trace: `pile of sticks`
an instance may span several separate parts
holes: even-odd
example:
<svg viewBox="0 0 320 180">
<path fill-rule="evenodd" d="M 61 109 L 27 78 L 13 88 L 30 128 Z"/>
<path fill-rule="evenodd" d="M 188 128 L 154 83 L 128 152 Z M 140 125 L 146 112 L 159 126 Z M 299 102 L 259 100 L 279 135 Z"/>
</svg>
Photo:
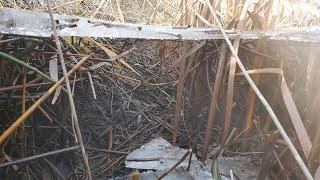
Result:
<svg viewBox="0 0 320 180">
<path fill-rule="evenodd" d="M 159 135 L 172 140 L 172 144 L 190 148 L 203 161 L 223 155 L 249 155 L 254 158 L 258 158 L 257 164 L 261 166 L 259 178 L 274 177 L 305 176 L 309 179 L 320 176 L 318 146 L 320 135 L 306 119 L 317 119 L 309 114 L 316 113 L 317 103 L 311 103 L 313 98 L 308 98 L 307 108 L 302 110 L 295 102 L 293 84 L 303 80 L 307 92 L 319 98 L 314 84 L 319 81 L 315 77 L 317 64 L 314 59 L 318 54 L 315 49 L 310 57 L 308 63 L 300 65 L 306 67 L 307 76 L 299 76 L 293 72 L 289 62 L 280 59 L 288 56 L 283 49 L 270 50 L 269 46 L 279 47 L 283 44 L 261 41 L 242 41 L 237 37 L 232 43 L 226 36 L 216 10 L 220 5 L 204 1 L 194 6 L 185 3 L 178 24 L 187 27 L 192 13 L 194 26 L 218 27 L 224 39 L 205 41 L 159 41 L 128 39 L 123 40 L 115 39 L 81 37 L 58 37 L 54 17 L 49 7 L 48 12 L 51 18 L 53 39 L 45 39 L 7 35 L 0 35 L 0 86 L 1 142 L 0 170 L 1 178 L 14 177 L 28 177 L 34 179 L 50 178 L 54 179 L 114 177 L 129 174 L 131 170 L 124 168 L 124 159 L 126 155 Z M 250 1 L 245 1 L 239 14 L 239 18 L 228 25 L 240 30 L 248 29 L 246 22 L 251 22 L 252 29 L 262 29 L 266 26 L 273 28 L 275 20 L 273 5 L 269 8 L 263 8 L 266 4 L 252 14 L 249 13 Z M 267 21 L 256 17 L 260 11 L 270 15 Z M 271 78 L 260 75 L 265 73 L 277 76 Z M 283 56 L 269 55 L 283 52 Z M 283 155 L 291 151 L 289 159 Z M 297 165 L 302 171 L 295 171 Z M 275 107 L 284 111 L 274 111 Z M 273 63 L 265 62 L 266 58 Z M 255 74 L 252 78 L 248 75 Z"/>
<path fill-rule="evenodd" d="M 128 174 L 130 170 L 124 168 L 123 160 L 127 154 L 153 138 L 161 135 L 166 136 L 173 130 L 170 120 L 175 101 L 176 72 L 170 68 L 169 59 L 177 57 L 176 52 L 182 42 L 173 42 L 170 49 L 153 41 L 96 39 L 88 38 L 58 38 L 54 27 L 53 32 L 53 39 L 42 39 L 2 35 L 0 40 L 1 46 L 1 113 L 3 117 L 1 140 L 2 150 L 1 163 L 1 174 L 4 178 L 11 177 L 31 177 L 38 180 L 44 176 L 66 179 L 72 177 L 76 178 L 111 177 Z"/>
</svg>

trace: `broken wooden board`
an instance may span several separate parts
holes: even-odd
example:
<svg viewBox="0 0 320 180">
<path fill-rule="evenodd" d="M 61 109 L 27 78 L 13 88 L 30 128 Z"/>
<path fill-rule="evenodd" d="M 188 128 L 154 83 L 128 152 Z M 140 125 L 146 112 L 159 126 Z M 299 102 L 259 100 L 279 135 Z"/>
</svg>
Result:
<svg viewBox="0 0 320 180">
<path fill-rule="evenodd" d="M 160 170 L 164 170 L 168 168 L 173 166 L 176 162 L 180 160 L 181 158 L 188 150 L 180 148 L 176 146 L 172 146 L 172 144 L 162 138 L 157 138 L 142 146 L 128 155 L 125 162 L 127 168 L 146 169 Z M 182 166 L 187 167 L 188 165 L 189 158 L 186 158 L 178 167 Z M 193 154 L 192 159 L 192 163 L 196 163 L 197 161 L 196 157 Z"/>
<path fill-rule="evenodd" d="M 175 165 L 187 151 L 186 149 L 183 149 L 176 146 L 172 146 L 169 142 L 161 138 L 157 138 L 153 140 L 137 149 L 128 155 L 125 162 L 127 168 L 149 170 L 156 170 L 156 172 L 149 171 L 146 173 L 141 173 L 140 179 L 156 179 L 164 173 L 168 169 Z M 230 169 L 241 179 L 256 179 L 258 174 L 258 168 L 251 163 L 249 158 L 243 157 L 224 157 L 220 156 L 216 161 L 218 166 L 219 171 L 224 179 L 228 179 Z M 190 170 L 188 172 L 187 170 L 189 158 L 187 157 L 175 170 L 171 172 L 164 178 L 169 180 L 174 179 L 212 179 L 211 168 L 212 160 L 206 160 L 204 164 L 198 160 L 193 153 L 190 166 Z M 130 178 L 130 176 L 126 176 L 118 179 L 126 179 Z"/>
<path fill-rule="evenodd" d="M 57 25 L 58 35 L 63 36 L 97 37 L 120 38 L 150 39 L 177 40 L 181 39 L 184 40 L 218 39 L 222 39 L 219 29 L 214 30 L 208 29 L 177 27 L 172 27 L 152 25 L 118 23 L 95 20 L 87 18 L 83 18 L 68 16 L 54 15 Z M 44 12 L 39 12 L 20 10 L 8 8 L 2 8 L 0 11 L 0 33 L 41 37 L 51 37 L 51 26 L 49 14 Z M 230 31 L 228 35 L 233 36 L 237 34 L 234 32 Z"/>
<path fill-rule="evenodd" d="M 121 38 L 146 39 L 155 40 L 200 40 L 223 39 L 220 31 L 218 27 L 214 29 L 210 28 L 175 27 L 139 24 L 119 23 L 95 20 L 87 18 L 77 17 L 58 15 L 54 15 L 55 19 L 57 23 L 58 35 L 63 36 L 92 37 Z M 45 12 L 39 12 L 13 9 L 9 8 L 0 8 L 0 33 L 26 36 L 45 37 L 51 37 L 51 26 L 49 14 Z M 320 26 L 314 26 L 315 27 L 285 29 L 270 31 L 249 31 L 227 30 L 226 32 L 229 38 L 233 39 L 238 36 L 242 39 L 260 39 L 292 41 L 307 42 L 320 42 Z"/>
</svg>

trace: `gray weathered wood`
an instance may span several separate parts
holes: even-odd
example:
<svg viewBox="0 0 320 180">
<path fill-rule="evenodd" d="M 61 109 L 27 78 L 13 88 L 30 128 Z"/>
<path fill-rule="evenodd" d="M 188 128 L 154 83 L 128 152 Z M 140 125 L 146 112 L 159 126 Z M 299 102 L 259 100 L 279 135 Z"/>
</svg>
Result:
<svg viewBox="0 0 320 180">
<path fill-rule="evenodd" d="M 197 28 L 175 27 L 152 25 L 138 24 L 118 23 L 94 20 L 94 19 L 75 17 L 69 16 L 55 15 L 55 18 L 58 23 L 58 35 L 61 36 L 96 37 L 117 38 L 130 38 L 139 39 L 162 40 L 200 40 L 223 39 L 218 27 L 216 29 L 210 28 Z M 51 25 L 48 13 L 13 9 L 9 8 L 2 8 L 0 11 L 0 33 L 5 34 L 9 34 L 40 37 L 51 37 Z M 261 39 L 263 38 L 273 40 L 288 40 L 304 42 L 320 42 L 320 26 L 313 26 L 315 27 L 278 30 L 272 31 L 243 31 L 227 30 L 226 33 L 231 40 L 239 34 L 242 39 Z"/>
</svg>

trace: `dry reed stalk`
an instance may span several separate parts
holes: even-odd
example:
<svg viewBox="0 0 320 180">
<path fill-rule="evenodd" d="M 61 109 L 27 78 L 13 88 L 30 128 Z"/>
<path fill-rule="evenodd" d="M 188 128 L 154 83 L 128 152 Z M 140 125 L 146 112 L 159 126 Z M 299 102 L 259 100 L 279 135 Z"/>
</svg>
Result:
<svg viewBox="0 0 320 180">
<path fill-rule="evenodd" d="M 231 50 L 232 54 L 236 59 L 236 61 L 240 69 L 244 74 L 245 77 L 250 85 L 251 86 L 258 97 L 267 110 L 276 127 L 277 127 L 280 133 L 284 139 L 294 157 L 305 176 L 308 180 L 312 180 L 313 178 L 307 167 L 292 143 L 289 137 L 283 128 L 279 120 L 273 111 L 269 104 L 255 84 L 248 73 L 247 73 L 245 68 L 234 49 L 231 43 L 231 42 L 227 36 L 223 27 L 222 26 L 220 21 L 217 16 L 215 12 L 208 2 L 206 1 L 211 13 L 214 17 L 220 29 L 222 34 L 228 45 L 230 50 Z"/>
<path fill-rule="evenodd" d="M 310 140 L 307 132 L 305 128 L 302 120 L 299 114 L 299 112 L 296 106 L 292 97 L 289 89 L 286 82 L 283 74 L 282 73 L 281 90 L 282 96 L 287 109 L 292 122 L 294 128 L 303 151 L 306 158 L 308 158 L 310 154 L 312 146 L 312 144 Z"/>
<path fill-rule="evenodd" d="M 232 109 L 233 105 L 233 96 L 234 84 L 236 65 L 236 61 L 234 57 L 232 56 L 231 55 L 229 67 L 229 72 L 227 90 L 227 94 L 226 105 L 225 116 L 223 132 L 221 142 L 221 144 L 225 144 L 229 131 L 231 122 Z M 240 39 L 241 38 L 237 37 L 234 42 L 234 48 L 236 52 L 237 52 L 239 48 Z"/>
<path fill-rule="evenodd" d="M 179 77 L 177 91 L 176 101 L 174 118 L 173 131 L 173 132 L 172 139 L 173 137 L 172 143 L 174 147 L 176 145 L 177 133 L 178 135 L 179 122 L 181 118 L 181 111 L 183 102 L 183 89 L 186 76 L 186 69 L 185 67 L 186 61 L 182 61 L 179 68 Z M 184 48 L 183 53 L 187 52 L 188 47 L 188 43 L 184 43 L 183 46 Z"/>
<path fill-rule="evenodd" d="M 205 136 L 204 148 L 202 153 L 203 153 L 200 160 L 204 162 L 206 159 L 207 154 L 210 141 L 207 139 L 210 139 L 211 135 L 212 128 L 215 115 L 216 111 L 217 102 L 219 97 L 219 91 L 221 86 L 223 71 L 224 66 L 226 57 L 226 44 L 224 43 L 222 43 L 220 51 L 219 60 L 217 71 L 215 78 L 215 81 L 212 88 L 213 89 L 210 106 L 209 111 Z"/>
<path fill-rule="evenodd" d="M 252 88 L 249 87 L 247 100 L 246 115 L 245 119 L 246 119 L 244 128 L 247 129 L 245 136 L 248 136 L 253 125 L 253 113 L 256 96 L 252 89 Z M 254 69 L 258 68 L 259 69 L 262 65 L 262 61 L 263 63 L 261 56 L 254 56 L 253 63 L 252 65 Z M 257 51 L 259 52 L 263 52 L 265 48 L 265 44 L 264 46 L 263 42 L 258 42 L 256 43 L 257 47 Z M 256 84 L 258 84 L 260 79 L 260 75 L 258 74 L 254 76 L 253 79 Z"/>
<path fill-rule="evenodd" d="M 253 125 L 253 115 L 254 107 L 256 96 L 251 87 L 249 87 L 248 91 L 247 104 L 246 111 L 246 115 L 245 119 L 246 119 L 244 128 L 248 131 L 243 135 L 248 136 Z M 266 27 L 268 26 L 267 21 L 268 20 L 262 19 L 260 21 L 258 17 L 254 18 L 255 17 L 250 16 L 253 22 L 254 29 L 259 29 L 259 27 Z M 262 60 L 263 60 L 261 56 L 254 56 L 253 63 L 252 65 L 254 69 L 259 69 L 262 65 Z M 262 52 L 263 55 L 264 50 L 266 47 L 264 43 L 264 42 L 259 41 L 255 43 L 256 45 L 256 51 L 261 52 Z M 254 83 L 258 84 L 260 79 L 260 75 L 258 74 L 253 77 Z M 272 13 L 271 13 L 269 17 L 270 20 L 274 22 L 275 20 L 272 19 Z M 259 7 L 258 11 L 257 11 L 253 13 L 258 14 L 261 9 Z M 272 29 L 274 25 L 275 24 L 271 25 L 269 24 Z M 273 17 L 273 18 L 277 18 L 275 17 Z"/>
<path fill-rule="evenodd" d="M 57 48 L 58 56 L 62 67 L 64 78 L 65 76 L 65 81 L 67 89 L 67 92 L 71 109 L 72 119 L 74 123 L 78 142 L 79 142 L 80 147 L 84 162 L 86 170 L 88 177 L 89 180 L 93 179 L 92 178 L 90 169 L 89 164 L 85 150 L 83 143 L 81 132 L 75 107 L 75 106 L 71 90 L 68 74 L 65 63 L 63 55 L 59 38 L 57 35 L 56 23 L 54 19 L 49 0 L 46 0 L 47 6 L 50 16 L 52 26 L 53 36 L 54 37 Z"/>
<path fill-rule="evenodd" d="M 227 97 L 225 115 L 225 122 L 223 130 L 222 140 L 222 144 L 224 144 L 228 135 L 230 127 L 231 121 L 233 102 L 234 80 L 235 76 L 236 64 L 236 60 L 234 56 L 231 56 L 230 61 L 230 65 L 228 82 Z M 238 25 L 238 29 L 243 30 L 245 29 L 247 12 L 248 9 L 250 4 L 251 4 L 251 0 L 246 0 L 244 3 L 243 8 L 241 12 Z M 238 52 L 240 41 L 240 37 L 237 37 L 234 41 L 234 49 L 237 54 Z"/>
<path fill-rule="evenodd" d="M 281 93 L 283 97 L 285 104 L 289 114 L 296 133 L 297 133 L 298 139 L 302 147 L 302 149 L 306 158 L 308 158 L 310 154 L 311 150 L 312 144 L 308 136 L 308 134 L 305 128 L 302 120 L 300 116 L 297 108 L 291 95 L 290 91 L 284 78 L 284 76 L 281 68 L 262 68 L 264 69 L 260 69 L 248 70 L 247 73 L 250 74 L 257 74 L 266 73 L 279 74 L 281 77 Z M 243 75 L 243 73 L 238 73 L 239 75 Z"/>
<path fill-rule="evenodd" d="M 24 114 L 26 110 L 26 92 L 27 94 L 26 88 L 27 80 L 26 75 L 27 77 L 27 71 L 25 67 L 22 70 L 23 75 L 23 79 L 22 96 L 22 109 L 21 114 Z M 22 142 L 21 153 L 22 157 L 25 157 L 26 147 L 26 142 L 27 144 L 26 139 L 27 141 L 26 136 L 25 125 L 26 124 L 22 123 L 21 128 L 21 138 Z M 27 60 L 28 62 L 28 59 Z"/>
</svg>

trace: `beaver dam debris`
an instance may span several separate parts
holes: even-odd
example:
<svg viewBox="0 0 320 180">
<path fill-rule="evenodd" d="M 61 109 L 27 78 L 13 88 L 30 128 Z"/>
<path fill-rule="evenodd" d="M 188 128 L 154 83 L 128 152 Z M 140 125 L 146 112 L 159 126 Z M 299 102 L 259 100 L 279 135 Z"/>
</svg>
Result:
<svg viewBox="0 0 320 180">
<path fill-rule="evenodd" d="M 176 0 L 96 1 L 67 1 L 63 0 L 15 1 L 0 1 L 0 179 L 89 179 L 228 179 L 232 180 L 247 179 L 320 179 L 320 125 L 317 114 L 320 103 L 320 62 L 316 60 L 320 55 L 320 14 L 318 1 L 249 1 Z"/>
</svg>

